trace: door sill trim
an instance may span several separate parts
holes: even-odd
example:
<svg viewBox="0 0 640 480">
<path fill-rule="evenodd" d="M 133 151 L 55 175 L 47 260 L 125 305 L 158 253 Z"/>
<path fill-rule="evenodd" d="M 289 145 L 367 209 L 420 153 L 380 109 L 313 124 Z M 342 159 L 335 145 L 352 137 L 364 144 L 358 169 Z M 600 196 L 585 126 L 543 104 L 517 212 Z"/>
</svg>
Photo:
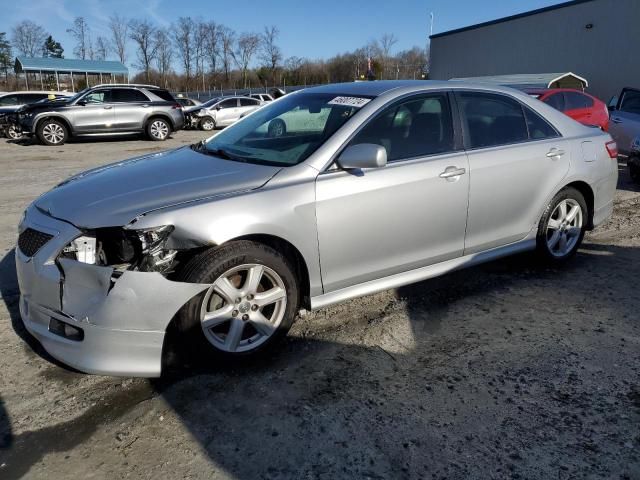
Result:
<svg viewBox="0 0 640 480">
<path fill-rule="evenodd" d="M 311 310 L 315 310 L 339 303 L 347 300 L 414 283 L 439 276 L 453 271 L 497 259 L 506 256 L 535 249 L 536 243 L 535 238 L 524 240 L 482 252 L 467 255 L 435 264 L 396 274 L 344 288 L 310 298 Z"/>
</svg>

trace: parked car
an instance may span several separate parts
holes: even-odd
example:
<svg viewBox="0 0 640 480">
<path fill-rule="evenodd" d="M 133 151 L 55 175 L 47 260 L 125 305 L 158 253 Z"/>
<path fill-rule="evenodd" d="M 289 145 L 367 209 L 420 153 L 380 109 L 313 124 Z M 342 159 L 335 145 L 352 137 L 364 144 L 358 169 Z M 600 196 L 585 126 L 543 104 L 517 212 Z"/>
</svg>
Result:
<svg viewBox="0 0 640 480">
<path fill-rule="evenodd" d="M 185 108 L 198 106 L 202 104 L 202 102 L 196 99 L 178 96 L 177 98 L 176 96 L 176 101 L 182 105 Z"/>
<path fill-rule="evenodd" d="M 577 121 L 588 126 L 596 126 L 600 128 L 604 131 L 608 131 L 609 125 L 609 113 L 606 104 L 597 98 L 579 90 L 555 88 L 553 89 L 526 89 L 527 93 L 560 111 Z"/>
<path fill-rule="evenodd" d="M 115 375 L 157 376 L 161 372 L 163 345 L 182 341 L 189 350 L 233 358 L 261 352 L 286 334 L 300 308 L 316 309 L 367 294 L 408 284 L 514 253 L 536 249 L 544 260 L 560 266 L 575 254 L 585 233 L 611 216 L 617 180 L 616 145 L 607 133 L 578 124 L 554 109 L 516 90 L 461 82 L 383 81 L 327 85 L 293 93 L 260 109 L 219 134 L 197 144 L 96 168 L 68 179 L 30 204 L 20 222 L 16 259 L 21 315 L 27 328 L 53 357 L 82 371 Z M 313 115 L 314 129 L 288 130 L 286 135 L 271 138 L 267 124 L 294 111 Z"/>
<path fill-rule="evenodd" d="M 249 97 L 254 98 L 261 101 L 262 102 L 270 102 L 274 100 L 272 96 L 270 94 L 264 93 L 253 93 L 249 95 Z"/>
<path fill-rule="evenodd" d="M 22 92 L 13 92 L 0 95 L 0 133 L 11 139 L 18 139 L 21 135 L 13 123 L 9 122 L 9 118 L 18 110 L 25 105 L 41 101 L 46 101 L 70 97 L 72 93 L 62 92 L 40 91 L 26 91 Z"/>
<path fill-rule="evenodd" d="M 626 159 L 630 175 L 633 181 L 640 184 L 640 89 L 632 88 L 624 88 L 620 94 L 612 99 L 610 103 L 610 133 L 618 144 L 619 152 L 620 157 Z"/>
<path fill-rule="evenodd" d="M 184 124 L 184 117 L 181 106 L 167 90 L 149 85 L 119 84 L 104 84 L 85 89 L 70 98 L 47 103 L 40 103 L 23 106 L 17 113 L 17 125 L 23 134 L 36 135 L 44 145 L 60 145 L 73 136 L 103 134 L 146 133 L 149 139 L 159 141 L 167 139 L 172 131 L 180 130 Z"/>
<path fill-rule="evenodd" d="M 241 96 L 230 96 L 228 97 L 217 97 L 199 106 L 190 108 L 185 111 L 188 125 L 194 128 L 200 128 L 201 130 L 210 131 L 216 128 L 229 126 L 234 123 L 242 117 L 257 109 L 262 105 L 261 101 L 253 98 Z"/>
</svg>

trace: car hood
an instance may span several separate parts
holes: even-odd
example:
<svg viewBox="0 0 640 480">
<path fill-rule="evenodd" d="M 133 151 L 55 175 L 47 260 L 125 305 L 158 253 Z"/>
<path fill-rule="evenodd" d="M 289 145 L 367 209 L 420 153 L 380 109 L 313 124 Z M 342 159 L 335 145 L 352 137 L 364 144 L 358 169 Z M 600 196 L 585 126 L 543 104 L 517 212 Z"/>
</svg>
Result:
<svg viewBox="0 0 640 480">
<path fill-rule="evenodd" d="M 267 183 L 282 168 L 230 161 L 197 152 L 187 146 L 178 149 L 139 157 L 90 170 L 70 178 L 36 200 L 34 206 L 52 216 L 71 223 L 80 228 L 93 228 L 126 225 L 139 215 L 161 208 L 191 201 L 255 189 Z"/>
<path fill-rule="evenodd" d="M 71 105 L 70 99 L 57 99 L 55 100 L 49 100 L 45 102 L 41 102 L 41 101 L 24 105 L 20 108 L 19 112 L 33 112 L 49 110 L 53 110 Z"/>
</svg>

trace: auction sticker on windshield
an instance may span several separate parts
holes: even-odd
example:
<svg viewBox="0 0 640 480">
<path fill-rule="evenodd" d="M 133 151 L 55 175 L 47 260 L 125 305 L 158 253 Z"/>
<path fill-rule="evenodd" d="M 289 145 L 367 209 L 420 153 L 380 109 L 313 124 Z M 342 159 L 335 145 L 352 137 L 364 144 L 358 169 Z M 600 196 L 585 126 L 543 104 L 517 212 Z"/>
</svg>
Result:
<svg viewBox="0 0 640 480">
<path fill-rule="evenodd" d="M 361 108 L 372 100 L 368 98 L 356 97 L 351 97 L 339 96 L 328 102 L 328 105 L 340 105 L 352 107 Z"/>
</svg>

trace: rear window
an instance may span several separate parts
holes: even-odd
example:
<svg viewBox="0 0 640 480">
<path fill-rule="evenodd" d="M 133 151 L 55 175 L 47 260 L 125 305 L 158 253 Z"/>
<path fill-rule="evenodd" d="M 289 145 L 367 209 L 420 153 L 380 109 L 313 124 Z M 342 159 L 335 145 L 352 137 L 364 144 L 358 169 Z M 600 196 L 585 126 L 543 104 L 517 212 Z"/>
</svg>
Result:
<svg viewBox="0 0 640 480">
<path fill-rule="evenodd" d="M 145 94 L 138 90 L 134 89 L 121 88 L 117 88 L 112 90 L 112 101 L 118 103 L 141 102 L 148 102 L 149 100 Z"/>
<path fill-rule="evenodd" d="M 545 103 L 557 110 L 561 112 L 565 110 L 565 104 L 564 97 L 562 93 L 556 93 L 544 99 L 544 103 Z"/>
<path fill-rule="evenodd" d="M 564 92 L 565 100 L 566 104 L 565 106 L 565 110 L 571 110 L 589 108 L 593 108 L 593 100 L 589 97 L 580 93 L 576 92 Z"/>
<path fill-rule="evenodd" d="M 164 89 L 149 89 L 150 92 L 157 96 L 166 101 L 172 102 L 176 102 L 174 98 L 170 92 Z"/>
</svg>

